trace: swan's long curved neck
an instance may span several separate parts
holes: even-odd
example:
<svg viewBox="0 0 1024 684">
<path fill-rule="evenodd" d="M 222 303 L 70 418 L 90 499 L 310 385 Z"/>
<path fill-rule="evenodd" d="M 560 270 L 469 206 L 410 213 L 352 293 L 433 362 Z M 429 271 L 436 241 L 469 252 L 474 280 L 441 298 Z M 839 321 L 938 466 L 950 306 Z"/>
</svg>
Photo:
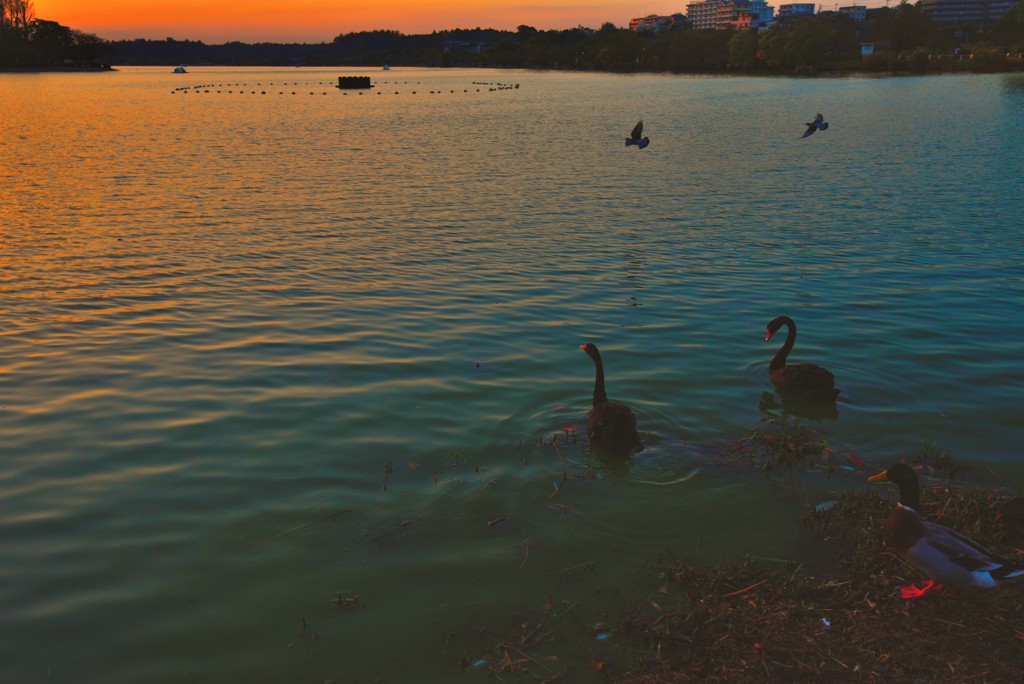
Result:
<svg viewBox="0 0 1024 684">
<path fill-rule="evenodd" d="M 773 372 L 785 366 L 788 355 L 795 344 L 796 334 L 796 328 L 794 323 L 790 322 L 786 322 L 787 330 L 787 337 L 785 342 L 775 355 L 770 364 L 769 368 L 769 372 Z"/>
<path fill-rule="evenodd" d="M 601 403 L 606 403 L 608 400 L 605 388 L 605 380 L 603 363 L 599 355 L 593 357 L 596 368 L 596 375 L 593 396 L 593 405 L 597 405 Z"/>
</svg>

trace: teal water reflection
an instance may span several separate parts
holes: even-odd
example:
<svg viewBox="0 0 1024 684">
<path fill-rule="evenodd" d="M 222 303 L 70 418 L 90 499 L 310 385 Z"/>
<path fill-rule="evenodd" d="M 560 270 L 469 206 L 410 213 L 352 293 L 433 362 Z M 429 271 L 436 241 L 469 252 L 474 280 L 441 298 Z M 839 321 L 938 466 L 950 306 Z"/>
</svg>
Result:
<svg viewBox="0 0 1024 684">
<path fill-rule="evenodd" d="M 524 611 L 571 606 L 580 631 L 638 598 L 634 576 L 664 550 L 694 561 L 801 557 L 795 519 L 805 504 L 861 482 L 809 474 L 798 491 L 776 488 L 759 475 L 705 467 L 708 460 L 782 408 L 766 377 L 775 344 L 763 342 L 767 320 L 786 312 L 801 326 L 792 361 L 814 361 L 832 370 L 841 389 L 836 419 L 817 423 L 833 441 L 882 466 L 932 441 L 972 468 L 977 479 L 1024 488 L 1020 458 L 1024 276 L 1021 193 L 1024 102 L 1019 76 L 807 80 L 393 69 L 372 94 L 343 96 L 329 87 L 340 71 L 195 69 L 188 84 L 163 69 L 128 69 L 111 74 L 0 75 L 6 180 L 0 188 L 0 289 L 7 304 L 0 334 L 0 656 L 6 681 L 431 681 L 452 681 L 463 655 L 449 633 L 501 632 Z M 625 466 L 594 460 L 581 442 L 594 367 L 578 346 L 589 339 L 602 347 L 610 396 L 633 406 L 647 448 Z M 217 83 L 300 83 L 299 95 L 217 93 Z M 564 657 L 581 664 L 615 646 L 581 639 Z M 639 117 L 652 144 L 641 152 L 622 143 Z M 824 112 L 830 129 L 798 142 L 808 116 Z M 475 82 L 519 82 L 520 89 L 478 92 Z M 211 93 L 172 93 L 177 86 L 212 84 Z"/>
</svg>

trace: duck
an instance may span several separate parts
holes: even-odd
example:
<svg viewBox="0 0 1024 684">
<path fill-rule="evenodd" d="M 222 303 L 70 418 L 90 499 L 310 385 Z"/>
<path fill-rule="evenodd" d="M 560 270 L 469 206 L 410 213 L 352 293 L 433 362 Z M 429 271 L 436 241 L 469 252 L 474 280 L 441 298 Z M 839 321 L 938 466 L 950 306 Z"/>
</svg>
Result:
<svg viewBox="0 0 1024 684">
<path fill-rule="evenodd" d="M 626 138 L 625 143 L 626 147 L 633 146 L 638 146 L 639 149 L 643 149 L 648 146 L 650 141 L 648 137 L 642 137 L 643 127 L 643 121 L 641 120 L 636 125 L 631 132 L 630 137 Z"/>
<path fill-rule="evenodd" d="M 637 429 L 637 419 L 632 410 L 626 405 L 609 401 L 606 393 L 603 361 L 597 346 L 590 341 L 579 347 L 594 361 L 596 369 L 592 406 L 588 418 L 587 431 L 591 444 L 609 455 L 625 457 L 635 451 L 639 451 L 644 448 Z"/>
<path fill-rule="evenodd" d="M 805 124 L 807 127 L 801 138 L 802 139 L 807 137 L 819 130 L 826 131 L 828 127 L 828 123 L 824 121 L 824 117 L 821 113 L 817 113 L 813 121 Z"/>
<path fill-rule="evenodd" d="M 834 401 L 841 391 L 835 387 L 835 376 L 827 369 L 812 363 L 786 364 L 787 358 L 795 342 L 797 332 L 795 322 L 790 317 L 782 315 L 768 322 L 765 341 L 769 341 L 776 332 L 784 325 L 789 329 L 785 342 L 773 358 L 769 366 L 770 381 L 780 392 L 789 396 L 812 401 Z"/>
<path fill-rule="evenodd" d="M 887 545 L 909 564 L 924 573 L 929 579 L 921 589 L 914 584 L 901 588 L 902 599 L 913 599 L 946 585 L 961 587 L 992 588 L 1009 579 L 1024 575 L 1024 568 L 1016 567 L 965 536 L 943 525 L 922 521 L 919 511 L 919 485 L 917 473 L 905 463 L 897 463 L 867 479 L 872 482 L 890 482 L 897 485 L 900 495 L 898 504 L 886 519 L 884 526 Z"/>
</svg>

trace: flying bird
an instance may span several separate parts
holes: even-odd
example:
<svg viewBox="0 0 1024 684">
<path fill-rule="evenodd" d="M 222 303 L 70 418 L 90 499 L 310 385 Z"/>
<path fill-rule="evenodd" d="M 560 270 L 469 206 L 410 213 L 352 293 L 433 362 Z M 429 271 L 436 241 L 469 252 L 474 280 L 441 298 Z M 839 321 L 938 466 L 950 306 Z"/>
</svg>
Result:
<svg viewBox="0 0 1024 684">
<path fill-rule="evenodd" d="M 801 139 L 810 136 L 818 130 L 825 131 L 828 127 L 828 123 L 823 120 L 823 116 L 821 113 L 817 113 L 813 122 L 806 123 L 807 129 L 801 137 Z"/>
<path fill-rule="evenodd" d="M 643 130 L 643 121 L 641 120 L 636 125 L 631 132 L 630 137 L 625 140 L 625 146 L 637 146 L 641 149 L 645 148 L 650 142 L 648 137 L 643 137 L 641 138 Z"/>
</svg>

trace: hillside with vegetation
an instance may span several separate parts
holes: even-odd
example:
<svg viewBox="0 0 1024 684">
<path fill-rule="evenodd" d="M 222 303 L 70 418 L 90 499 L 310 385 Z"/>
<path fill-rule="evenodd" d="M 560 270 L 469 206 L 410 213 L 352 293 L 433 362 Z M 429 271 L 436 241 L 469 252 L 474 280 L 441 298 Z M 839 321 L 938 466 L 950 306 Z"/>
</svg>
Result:
<svg viewBox="0 0 1024 684">
<path fill-rule="evenodd" d="M 1003 71 L 1024 69 L 1024 5 L 1020 4 L 986 32 L 970 26 L 955 26 L 931 22 L 917 4 L 902 3 L 895 7 L 867 11 L 867 20 L 856 24 L 850 17 L 833 13 L 821 14 L 762 32 L 676 29 L 658 32 L 636 32 L 606 23 L 597 30 L 582 27 L 544 31 L 522 24 L 515 32 L 490 29 L 460 29 L 413 35 L 387 30 L 347 33 L 321 44 L 258 44 L 230 43 L 210 46 L 198 41 L 120 41 L 113 43 L 118 64 L 212 64 L 275 66 L 391 66 L 520 68 L 629 72 L 792 74 L 846 71 L 902 72 L 959 71 Z M 863 57 L 861 44 L 873 45 L 874 54 Z"/>
<path fill-rule="evenodd" d="M 1024 69 L 1024 4 L 1019 4 L 995 25 L 987 28 L 931 22 L 918 3 L 867 11 L 867 21 L 859 22 L 839 13 L 823 13 L 791 23 L 777 24 L 766 31 L 694 30 L 683 28 L 657 32 L 636 32 L 606 23 L 596 30 L 583 27 L 543 31 L 523 24 L 515 31 L 475 28 L 409 35 L 397 31 L 381 30 L 341 34 L 329 42 L 314 44 L 244 43 L 235 41 L 211 46 L 200 41 L 168 39 L 106 41 L 47 20 L 35 19 L 31 0 L 0 0 L 0 67 L 89 67 L 107 63 L 130 65 L 205 64 L 243 66 L 393 66 L 521 68 L 631 72 L 786 74 L 848 72 L 1014 71 Z M 874 54 L 862 56 L 862 44 L 871 44 Z"/>
<path fill-rule="evenodd" d="M 38 69 L 99 68 L 110 63 L 115 52 L 112 44 L 92 34 L 83 33 L 53 21 L 36 18 L 32 0 L 0 0 L 0 67 L 11 68 Z"/>
</svg>

